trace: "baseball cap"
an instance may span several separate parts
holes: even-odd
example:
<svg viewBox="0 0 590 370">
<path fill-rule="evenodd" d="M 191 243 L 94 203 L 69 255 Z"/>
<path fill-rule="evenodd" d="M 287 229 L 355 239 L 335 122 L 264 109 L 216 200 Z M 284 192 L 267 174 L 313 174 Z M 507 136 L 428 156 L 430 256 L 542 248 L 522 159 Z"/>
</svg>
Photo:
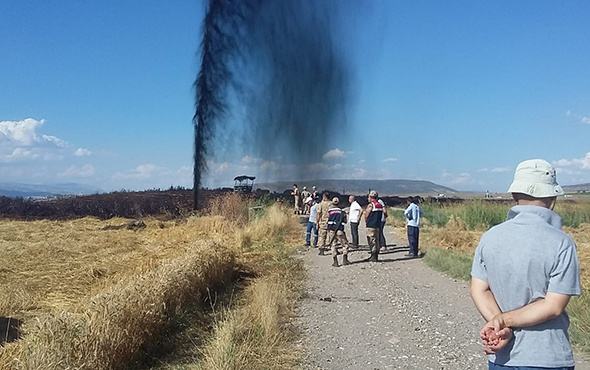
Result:
<svg viewBox="0 0 590 370">
<path fill-rule="evenodd" d="M 532 159 L 521 162 L 517 167 L 515 172 L 514 179 L 508 190 L 509 193 L 519 193 L 526 194 L 535 198 L 546 198 L 564 194 L 563 190 L 556 180 L 556 172 L 554 167 L 546 161 L 541 159 Z"/>
<path fill-rule="evenodd" d="M 369 197 L 370 196 L 374 198 L 378 197 L 378 195 L 377 191 L 373 190 L 372 189 L 369 193 Z"/>
<path fill-rule="evenodd" d="M 336 205 L 339 204 L 339 199 L 338 197 L 334 197 L 332 200 L 332 204 Z"/>
<path fill-rule="evenodd" d="M 314 199 L 310 196 L 306 198 L 304 202 L 307 203 L 313 200 Z"/>
</svg>

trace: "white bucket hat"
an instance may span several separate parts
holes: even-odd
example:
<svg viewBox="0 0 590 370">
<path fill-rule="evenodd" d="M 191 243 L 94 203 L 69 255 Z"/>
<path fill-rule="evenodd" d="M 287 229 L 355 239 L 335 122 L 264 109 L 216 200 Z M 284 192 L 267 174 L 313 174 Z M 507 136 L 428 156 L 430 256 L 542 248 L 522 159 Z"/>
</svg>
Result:
<svg viewBox="0 0 590 370">
<path fill-rule="evenodd" d="M 541 159 L 533 159 L 521 162 L 516 169 L 513 182 L 508 190 L 509 193 L 519 193 L 526 194 L 535 198 L 546 198 L 565 194 L 563 190 L 556 180 L 556 172 L 554 167 L 546 161 Z"/>
</svg>

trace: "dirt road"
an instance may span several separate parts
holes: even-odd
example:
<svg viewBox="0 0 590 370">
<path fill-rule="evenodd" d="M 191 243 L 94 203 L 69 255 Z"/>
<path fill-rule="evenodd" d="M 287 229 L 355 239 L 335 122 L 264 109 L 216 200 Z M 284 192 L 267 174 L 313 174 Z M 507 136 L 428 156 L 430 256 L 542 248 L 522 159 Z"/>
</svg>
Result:
<svg viewBox="0 0 590 370">
<path fill-rule="evenodd" d="M 475 309 L 469 296 L 468 283 L 449 278 L 427 267 L 421 259 L 405 259 L 407 241 L 397 240 L 390 226 L 386 230 L 387 243 L 390 247 L 379 255 L 381 262 L 377 263 L 361 262 L 370 255 L 366 248 L 350 253 L 351 266 L 331 267 L 332 260 L 331 256 L 318 256 L 315 248 L 302 253 L 308 272 L 305 294 L 300 305 L 298 323 L 304 331 L 304 337 L 300 345 L 304 356 L 300 367 L 306 369 L 429 369 L 446 370 L 487 369 L 487 362 L 477 335 L 484 321 Z M 580 360 L 575 369 L 588 370 L 590 366 Z M 360 242 L 367 240 L 363 233 Z"/>
</svg>

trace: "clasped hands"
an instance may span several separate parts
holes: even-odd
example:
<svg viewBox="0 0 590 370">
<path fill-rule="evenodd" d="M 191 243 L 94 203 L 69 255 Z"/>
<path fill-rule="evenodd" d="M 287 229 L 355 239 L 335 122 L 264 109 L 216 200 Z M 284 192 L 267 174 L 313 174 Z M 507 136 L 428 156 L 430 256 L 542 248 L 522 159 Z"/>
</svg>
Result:
<svg viewBox="0 0 590 370">
<path fill-rule="evenodd" d="M 480 336 L 484 345 L 484 352 L 487 354 L 496 354 L 509 343 L 513 336 L 513 330 L 509 327 L 507 327 L 502 314 L 499 314 L 487 323 L 485 325 L 480 332 Z"/>
</svg>

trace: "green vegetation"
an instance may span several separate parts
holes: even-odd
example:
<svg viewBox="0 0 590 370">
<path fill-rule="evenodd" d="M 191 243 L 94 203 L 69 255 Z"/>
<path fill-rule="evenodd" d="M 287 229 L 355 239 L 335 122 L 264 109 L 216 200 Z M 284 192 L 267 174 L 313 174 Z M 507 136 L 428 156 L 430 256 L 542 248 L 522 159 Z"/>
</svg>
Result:
<svg viewBox="0 0 590 370">
<path fill-rule="evenodd" d="M 472 257 L 464 253 L 458 252 L 451 250 L 436 248 L 429 248 L 425 256 L 425 263 L 434 269 L 442 272 L 453 278 L 468 280 L 470 279 L 470 274 L 472 261 Z"/>
</svg>

